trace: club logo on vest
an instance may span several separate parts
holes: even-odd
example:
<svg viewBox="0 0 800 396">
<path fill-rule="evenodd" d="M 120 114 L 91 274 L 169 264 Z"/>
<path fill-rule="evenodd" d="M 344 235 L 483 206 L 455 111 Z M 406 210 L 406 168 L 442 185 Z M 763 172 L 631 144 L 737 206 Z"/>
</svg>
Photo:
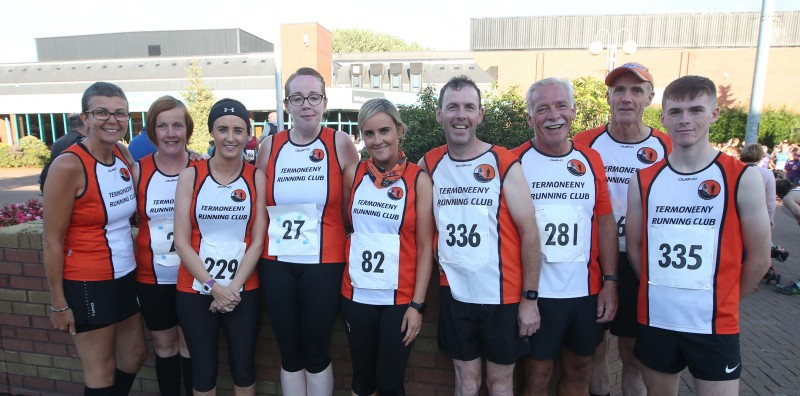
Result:
<svg viewBox="0 0 800 396">
<path fill-rule="evenodd" d="M 324 151 L 320 149 L 315 149 L 310 153 L 309 157 L 312 162 L 318 162 L 322 161 L 325 157 Z"/>
<path fill-rule="evenodd" d="M 473 172 L 473 175 L 476 180 L 482 183 L 486 183 L 494 179 L 496 173 L 494 168 L 488 164 L 481 164 L 476 167 Z"/>
<path fill-rule="evenodd" d="M 645 164 L 653 164 L 657 160 L 658 156 L 656 152 L 653 148 L 648 147 L 644 147 L 639 149 L 637 153 L 637 159 L 641 162 Z"/>
<path fill-rule="evenodd" d="M 401 188 L 397 187 L 391 187 L 387 192 L 388 197 L 393 200 L 399 200 L 403 198 L 404 194 L 403 190 Z"/>
<path fill-rule="evenodd" d="M 243 202 L 247 197 L 245 191 L 241 189 L 235 189 L 231 194 L 231 199 L 235 202 Z"/>
<path fill-rule="evenodd" d="M 121 177 L 123 181 L 128 182 L 131 180 L 131 176 L 129 170 L 126 168 L 122 167 L 121 169 L 120 167 L 120 177 Z"/>
<path fill-rule="evenodd" d="M 698 188 L 698 193 L 699 197 L 705 200 L 710 200 L 718 196 L 721 191 L 721 186 L 717 181 L 713 180 L 708 180 L 701 182 Z"/>
<path fill-rule="evenodd" d="M 567 170 L 573 175 L 578 176 L 583 176 L 586 172 L 586 165 L 577 159 L 573 159 L 568 162 L 567 166 Z"/>
</svg>

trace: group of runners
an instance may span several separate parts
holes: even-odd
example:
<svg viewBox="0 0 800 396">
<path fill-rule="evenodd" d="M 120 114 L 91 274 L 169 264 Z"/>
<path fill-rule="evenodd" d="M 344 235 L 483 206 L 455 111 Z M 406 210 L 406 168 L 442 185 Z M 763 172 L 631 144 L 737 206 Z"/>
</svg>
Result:
<svg viewBox="0 0 800 396">
<path fill-rule="evenodd" d="M 281 355 L 280 385 L 285 395 L 330 395 L 334 389 L 329 340 L 340 308 L 352 354 L 352 394 L 403 395 L 405 367 L 414 341 L 420 331 L 433 264 L 439 267 L 438 347 L 454 361 L 456 394 L 475 395 L 482 386 L 483 360 L 489 394 L 512 395 L 514 365 L 524 356 L 526 394 L 546 395 L 557 357 L 561 364 L 558 395 L 609 394 L 606 327 L 620 338 L 624 394 L 677 394 L 679 373 L 687 365 L 696 380 L 698 394 L 735 394 L 739 379 L 738 301 L 750 291 L 769 266 L 769 223 L 760 174 L 708 145 L 708 127 L 719 115 L 713 81 L 690 75 L 671 82 L 664 92 L 662 122 L 670 136 L 642 124 L 643 111 L 653 99 L 653 78 L 646 67 L 632 62 L 613 70 L 606 79 L 611 116 L 609 124 L 568 137 L 576 112 L 571 83 L 551 77 L 534 83 L 525 95 L 532 139 L 512 151 L 477 139 L 476 131 L 483 118 L 480 89 L 467 77 L 454 77 L 441 89 L 436 115 L 448 144 L 431 150 L 415 165 L 399 147 L 406 128 L 395 106 L 383 98 L 365 102 L 357 120 L 369 159 L 361 160 L 348 134 L 320 125 L 328 101 L 323 77 L 314 69 L 301 68 L 287 79 L 285 104 L 294 126 L 263 140 L 254 166 L 244 161 L 241 153 L 253 133 L 247 108 L 236 100 L 223 98 L 211 108 L 207 124 L 217 150 L 207 161 L 186 150 L 194 125 L 185 105 L 168 95 L 155 101 L 148 112 L 147 134 L 158 151 L 134 163 L 121 143 L 130 117 L 126 95 L 114 84 L 96 82 L 84 92 L 81 117 L 88 129 L 86 138 L 55 158 L 45 185 L 44 250 L 54 328 L 71 333 L 84 370 L 85 395 L 126 395 L 147 354 L 141 317 L 152 336 L 159 388 L 164 395 L 179 395 L 181 385 L 199 395 L 216 394 L 219 328 L 224 328 L 235 395 L 255 395 L 255 367 L 262 295 Z M 138 213 L 139 227 L 134 250 L 129 219 Z"/>
</svg>

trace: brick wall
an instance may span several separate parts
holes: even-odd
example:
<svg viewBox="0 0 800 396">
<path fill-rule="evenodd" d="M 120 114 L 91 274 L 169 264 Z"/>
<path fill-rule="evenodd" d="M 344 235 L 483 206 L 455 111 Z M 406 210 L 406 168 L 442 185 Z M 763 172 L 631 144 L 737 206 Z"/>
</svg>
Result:
<svg viewBox="0 0 800 396">
<path fill-rule="evenodd" d="M 81 394 L 83 389 L 81 365 L 70 335 L 52 329 L 48 316 L 50 300 L 42 260 L 41 221 L 0 229 L 0 393 L 35 395 Z M 415 344 L 406 373 L 406 383 L 409 394 L 425 395 L 452 394 L 454 377 L 451 361 L 438 353 L 436 340 L 437 296 L 435 284 L 430 286 L 427 299 L 432 307 L 425 315 L 423 329 Z M 274 395 L 279 393 L 280 358 L 272 330 L 266 315 L 262 315 L 261 328 L 256 357 L 257 387 L 259 394 Z M 334 366 L 336 395 L 349 395 L 351 369 L 349 350 L 341 321 L 337 321 L 332 340 L 331 351 Z M 151 353 L 134 384 L 134 394 L 157 394 L 152 348 Z M 227 352 L 222 345 L 220 353 L 221 364 L 218 387 L 223 395 L 233 389 L 227 368 Z"/>
<path fill-rule="evenodd" d="M 81 365 L 70 335 L 52 329 L 48 316 L 50 300 L 42 261 L 41 220 L 11 227 L 0 228 L 0 393 L 28 395 L 80 395 L 83 389 Z M 452 362 L 438 352 L 436 337 L 436 319 L 438 315 L 438 283 L 434 276 L 427 294 L 428 310 L 424 316 L 423 329 L 414 346 L 405 375 L 407 392 L 411 395 L 452 395 L 454 379 Z M 280 358 L 272 330 L 266 315 L 262 315 L 262 319 L 256 358 L 257 390 L 260 395 L 279 395 Z M 331 351 L 334 366 L 336 395 L 350 395 L 351 367 L 346 335 L 340 319 L 336 325 L 332 339 Z M 133 388 L 136 396 L 158 394 L 152 352 L 138 374 Z M 221 340 L 219 388 L 221 394 L 231 394 L 232 382 L 227 369 L 227 352 Z M 619 388 L 619 362 L 611 362 L 613 391 Z M 616 356 L 616 343 L 612 341 L 609 356 Z"/>
</svg>

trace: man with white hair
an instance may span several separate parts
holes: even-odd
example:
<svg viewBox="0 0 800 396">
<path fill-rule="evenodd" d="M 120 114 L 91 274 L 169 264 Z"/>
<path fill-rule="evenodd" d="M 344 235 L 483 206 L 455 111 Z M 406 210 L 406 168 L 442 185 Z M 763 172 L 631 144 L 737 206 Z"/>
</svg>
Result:
<svg viewBox="0 0 800 396">
<path fill-rule="evenodd" d="M 616 275 L 617 255 L 616 224 L 609 199 L 605 170 L 599 154 L 587 146 L 572 143 L 568 137 L 576 114 L 572 84 L 566 80 L 548 78 L 532 84 L 526 95 L 529 126 L 533 128 L 534 138 L 513 150 L 519 156 L 535 210 L 540 235 L 542 256 L 539 290 L 539 309 L 542 320 L 539 331 L 530 336 L 531 350 L 527 364 L 527 395 L 546 395 L 555 360 L 559 356 L 563 372 L 556 391 L 560 395 L 588 395 L 591 370 L 591 358 L 602 337 L 601 323 L 608 323 L 615 316 L 617 301 L 617 283 L 603 278 L 605 274 Z"/>
</svg>

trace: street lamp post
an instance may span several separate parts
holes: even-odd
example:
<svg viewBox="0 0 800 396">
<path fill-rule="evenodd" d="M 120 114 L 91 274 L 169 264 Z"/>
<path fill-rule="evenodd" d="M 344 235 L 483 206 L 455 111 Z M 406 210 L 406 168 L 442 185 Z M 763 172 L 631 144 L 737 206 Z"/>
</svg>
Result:
<svg viewBox="0 0 800 396">
<path fill-rule="evenodd" d="M 596 40 L 589 44 L 588 50 L 593 55 L 599 55 L 604 49 L 608 49 L 607 56 L 606 66 L 608 72 L 614 69 L 616 64 L 616 52 L 621 42 L 621 47 L 624 53 L 629 54 L 635 53 L 637 49 L 637 43 L 631 39 L 631 34 L 630 30 L 626 28 L 618 29 L 614 35 L 608 29 L 601 29 L 596 34 Z M 606 39 L 605 44 L 601 39 L 601 35 L 605 35 Z M 628 40 L 623 41 L 619 40 L 626 38 L 627 36 Z"/>
</svg>

